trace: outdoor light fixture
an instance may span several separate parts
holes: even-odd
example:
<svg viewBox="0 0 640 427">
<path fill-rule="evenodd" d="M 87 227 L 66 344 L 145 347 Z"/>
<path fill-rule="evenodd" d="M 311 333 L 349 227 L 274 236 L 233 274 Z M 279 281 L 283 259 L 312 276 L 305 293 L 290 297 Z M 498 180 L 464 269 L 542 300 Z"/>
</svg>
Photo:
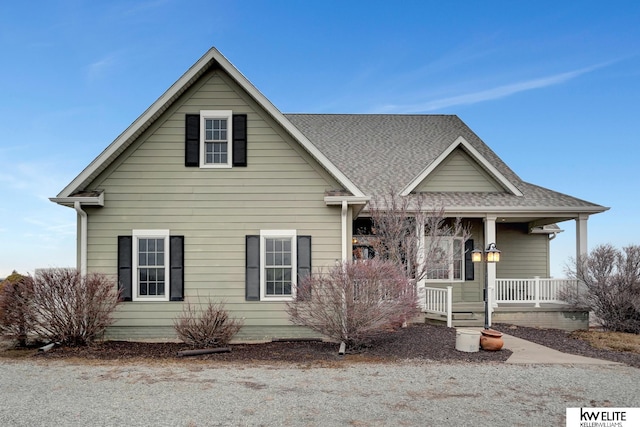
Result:
<svg viewBox="0 0 640 427">
<path fill-rule="evenodd" d="M 500 260 L 500 253 L 501 251 L 497 249 L 495 243 L 490 243 L 485 251 L 487 262 L 499 262 Z"/>
<path fill-rule="evenodd" d="M 486 248 L 484 252 L 484 258 L 482 250 L 474 249 L 471 253 L 472 262 L 476 263 L 484 261 L 484 292 L 485 314 L 484 328 L 489 330 L 489 322 L 488 318 L 489 312 L 489 306 L 488 275 L 488 263 L 496 263 L 500 261 L 500 250 L 497 249 L 495 243 L 490 243 Z"/>
</svg>

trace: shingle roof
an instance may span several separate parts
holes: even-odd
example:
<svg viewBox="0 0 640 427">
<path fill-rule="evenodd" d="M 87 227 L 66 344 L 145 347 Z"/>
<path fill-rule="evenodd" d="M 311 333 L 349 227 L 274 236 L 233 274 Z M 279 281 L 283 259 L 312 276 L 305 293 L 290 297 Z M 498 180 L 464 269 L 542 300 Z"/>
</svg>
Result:
<svg viewBox="0 0 640 427">
<path fill-rule="evenodd" d="M 497 208 L 568 208 L 585 209 L 589 211 L 605 211 L 604 207 L 522 181 L 464 122 L 454 115 L 314 114 L 285 114 L 286 118 L 295 126 L 336 166 L 365 193 L 372 196 L 388 193 L 389 189 L 401 190 L 411 182 L 458 138 L 462 137 L 523 194 L 519 196 L 505 192 L 447 192 L 429 193 L 429 199 L 439 206 L 474 208 L 492 207 Z"/>
</svg>

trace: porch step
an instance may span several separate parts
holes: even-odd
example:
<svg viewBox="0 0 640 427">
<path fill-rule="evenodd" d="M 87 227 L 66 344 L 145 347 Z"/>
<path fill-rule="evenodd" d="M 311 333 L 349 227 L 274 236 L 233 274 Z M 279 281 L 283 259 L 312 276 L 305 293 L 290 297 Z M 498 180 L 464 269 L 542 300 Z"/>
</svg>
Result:
<svg viewBox="0 0 640 427">
<path fill-rule="evenodd" d="M 452 319 L 453 327 L 480 327 L 484 325 L 484 312 L 454 312 L 452 315 Z M 446 324 L 446 317 L 442 315 L 426 313 L 424 315 L 425 323 L 440 324 Z"/>
<path fill-rule="evenodd" d="M 453 313 L 452 314 L 452 318 L 454 321 L 459 320 L 473 320 L 477 318 L 475 313 L 473 312 L 455 312 Z"/>
</svg>

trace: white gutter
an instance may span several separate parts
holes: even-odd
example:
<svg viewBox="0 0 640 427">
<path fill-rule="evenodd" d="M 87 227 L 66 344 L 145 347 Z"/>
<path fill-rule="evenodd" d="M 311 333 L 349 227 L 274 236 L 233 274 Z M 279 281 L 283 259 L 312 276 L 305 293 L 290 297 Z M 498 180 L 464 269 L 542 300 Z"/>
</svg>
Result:
<svg viewBox="0 0 640 427">
<path fill-rule="evenodd" d="M 88 217 L 86 212 L 82 210 L 80 201 L 74 201 L 74 208 L 80 217 L 80 262 L 79 269 L 82 276 L 86 276 L 87 272 L 87 227 Z"/>
<path fill-rule="evenodd" d="M 76 202 L 80 202 L 85 206 L 95 206 L 104 207 L 104 191 L 101 191 L 98 195 L 94 196 L 84 196 L 62 197 L 53 197 L 48 199 L 55 203 L 65 206 L 74 206 Z"/>
</svg>

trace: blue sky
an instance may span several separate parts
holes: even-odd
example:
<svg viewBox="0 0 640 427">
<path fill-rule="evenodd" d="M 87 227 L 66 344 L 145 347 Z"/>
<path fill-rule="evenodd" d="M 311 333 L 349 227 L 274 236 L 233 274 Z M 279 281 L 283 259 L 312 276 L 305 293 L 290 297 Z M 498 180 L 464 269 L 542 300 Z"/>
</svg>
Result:
<svg viewBox="0 0 640 427">
<path fill-rule="evenodd" d="M 422 113 L 459 115 L 523 180 L 612 208 L 589 219 L 589 247 L 606 242 L 620 247 L 640 243 L 640 228 L 637 224 L 640 150 L 640 1 L 457 1 L 259 1 L 76 1 L 3 2 L 0 8 L 0 47 L 3 57 L 0 74 L 0 278 L 15 269 L 25 274 L 39 267 L 75 266 L 76 213 L 49 201 L 212 46 L 216 47 L 284 113 Z M 552 243 L 552 276 L 563 277 L 563 267 L 575 253 L 575 222 L 560 223 L 564 230 Z"/>
</svg>

